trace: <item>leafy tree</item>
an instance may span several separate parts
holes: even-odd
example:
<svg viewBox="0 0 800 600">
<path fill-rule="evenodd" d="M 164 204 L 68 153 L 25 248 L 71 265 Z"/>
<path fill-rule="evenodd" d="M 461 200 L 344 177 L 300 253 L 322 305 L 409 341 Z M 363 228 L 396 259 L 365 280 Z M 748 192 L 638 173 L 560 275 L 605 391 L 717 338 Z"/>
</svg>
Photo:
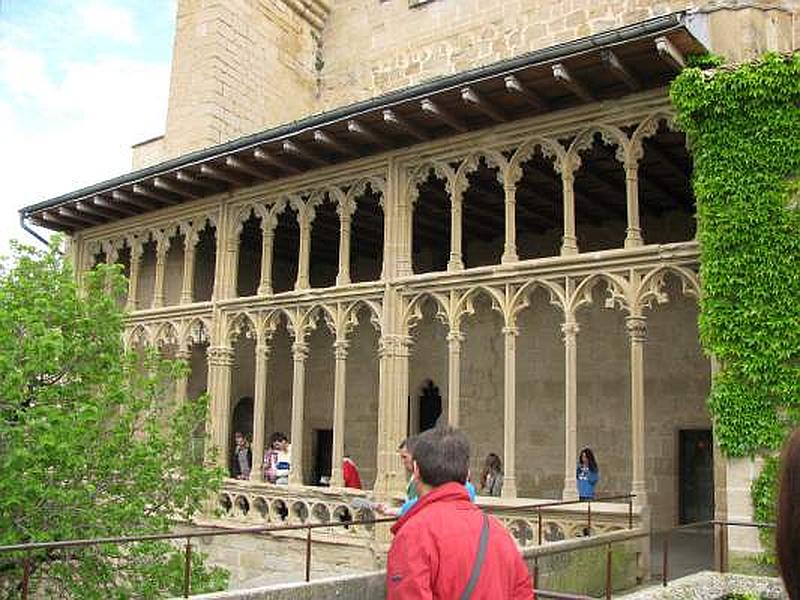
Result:
<svg viewBox="0 0 800 600">
<path fill-rule="evenodd" d="M 0 265 L 0 545 L 172 532 L 177 522 L 189 519 L 221 482 L 221 472 L 196 462 L 192 454 L 191 434 L 206 417 L 206 397 L 176 404 L 168 400 L 170 383 L 187 369 L 185 364 L 164 359 L 156 352 L 128 352 L 122 345 L 124 314 L 117 301 L 127 285 L 119 266 L 101 265 L 87 275 L 81 291 L 68 261 L 60 255 L 57 240 L 45 251 L 14 245 L 14 257 Z M 51 598 L 149 598 L 181 594 L 183 569 L 181 549 L 167 542 L 139 543 L 33 553 L 31 591 Z M 227 572 L 203 566 L 202 557 L 195 553 L 192 577 L 192 593 L 225 588 Z M 22 576 L 21 555 L 0 554 L 0 595 L 16 596 Z"/>
</svg>

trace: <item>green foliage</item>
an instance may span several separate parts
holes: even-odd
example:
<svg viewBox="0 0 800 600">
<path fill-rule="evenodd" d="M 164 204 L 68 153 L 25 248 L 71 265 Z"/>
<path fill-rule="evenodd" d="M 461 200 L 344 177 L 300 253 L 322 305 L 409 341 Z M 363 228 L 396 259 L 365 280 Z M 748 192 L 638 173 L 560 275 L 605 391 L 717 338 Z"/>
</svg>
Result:
<svg viewBox="0 0 800 600">
<path fill-rule="evenodd" d="M 56 248 L 57 241 L 45 252 L 15 245 L 15 257 L 0 267 L 0 545 L 172 532 L 176 521 L 190 518 L 221 481 L 221 472 L 198 463 L 192 455 L 192 433 L 205 419 L 207 398 L 175 404 L 167 400 L 174 377 L 186 372 L 186 364 L 161 358 L 158 353 L 125 352 L 122 342 L 124 316 L 117 301 L 126 284 L 119 267 L 102 265 L 88 275 L 81 292 L 72 271 Z M 33 592 L 61 598 L 123 598 L 172 596 L 181 590 L 183 569 L 180 549 L 163 542 L 97 547 L 33 554 Z M 198 555 L 193 571 L 194 592 L 225 588 L 227 572 L 206 568 Z M 12 592 L 21 577 L 20 564 L 0 554 L 0 591 Z"/>
<path fill-rule="evenodd" d="M 774 458 L 789 430 L 800 422 L 800 212 L 798 205 L 800 152 L 800 53 L 792 56 L 769 55 L 753 63 L 706 72 L 697 67 L 685 69 L 672 85 L 671 95 L 678 112 L 678 121 L 688 134 L 694 161 L 694 190 L 697 201 L 698 234 L 701 246 L 701 276 L 704 290 L 699 321 L 701 339 L 707 351 L 720 360 L 721 372 L 714 379 L 709 405 L 715 420 L 715 433 L 722 449 L 728 456 L 767 456 L 766 467 L 752 489 L 756 519 L 773 521 L 777 462 Z"/>
</svg>

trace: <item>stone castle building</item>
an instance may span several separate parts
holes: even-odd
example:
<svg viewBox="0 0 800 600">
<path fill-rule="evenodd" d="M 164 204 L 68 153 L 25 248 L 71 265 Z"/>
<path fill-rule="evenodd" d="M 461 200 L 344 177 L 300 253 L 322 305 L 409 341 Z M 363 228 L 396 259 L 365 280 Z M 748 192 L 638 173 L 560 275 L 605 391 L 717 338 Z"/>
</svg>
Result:
<svg viewBox="0 0 800 600">
<path fill-rule="evenodd" d="M 75 263 L 85 270 L 102 261 L 122 263 L 129 279 L 127 344 L 154 344 L 190 362 L 191 374 L 174 390 L 179 398 L 208 391 L 213 401 L 208 431 L 223 460 L 230 455 L 233 430 L 251 435 L 257 463 L 271 431 L 289 432 L 294 462 L 288 489 L 265 484 L 256 468 L 249 482 L 229 481 L 219 503 L 230 518 L 253 522 L 347 518 L 349 492 L 342 489 L 341 457 L 347 452 L 359 465 L 366 487 L 381 495 L 400 492 L 406 480 L 394 448 L 406 436 L 444 420 L 464 428 L 473 442 L 473 474 L 489 451 L 501 455 L 506 476 L 501 505 L 575 497 L 575 463 L 580 448 L 590 446 L 599 459 L 601 496 L 635 493 L 635 517 L 658 528 L 714 516 L 749 520 L 749 481 L 757 464 L 726 460 L 713 450 L 712 424 L 705 404 L 714 365 L 700 348 L 697 331 L 698 265 L 690 155 L 668 99 L 668 85 L 692 54 L 713 51 L 735 61 L 798 47 L 800 1 L 595 0 L 179 0 L 166 134 L 135 146 L 133 172 L 23 209 L 27 221 L 70 234 Z M 597 520 L 611 528 L 626 510 L 600 503 Z M 553 516 L 546 531 L 570 535 L 569 519 Z M 732 547 L 744 547 L 754 539 L 752 532 L 731 532 Z M 524 518 L 512 527 L 522 544 L 532 533 Z M 331 488 L 315 487 L 329 475 Z"/>
</svg>

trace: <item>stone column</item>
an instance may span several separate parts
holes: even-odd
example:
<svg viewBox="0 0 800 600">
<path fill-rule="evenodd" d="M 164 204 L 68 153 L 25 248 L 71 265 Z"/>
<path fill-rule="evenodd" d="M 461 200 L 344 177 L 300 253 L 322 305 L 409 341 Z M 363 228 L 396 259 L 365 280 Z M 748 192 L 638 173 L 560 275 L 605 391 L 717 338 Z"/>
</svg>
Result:
<svg viewBox="0 0 800 600">
<path fill-rule="evenodd" d="M 631 395 L 631 426 L 632 430 L 631 447 L 632 458 L 631 493 L 636 495 L 635 503 L 639 506 L 647 506 L 647 500 L 645 461 L 645 408 L 643 351 L 646 338 L 646 318 L 640 315 L 633 315 L 626 318 L 626 326 L 630 341 L 630 373 Z"/>
<path fill-rule="evenodd" d="M 355 210 L 355 201 L 348 200 L 344 203 L 339 203 L 337 210 L 340 220 L 340 237 L 339 242 L 338 273 L 336 279 L 336 286 L 342 286 L 350 283 L 350 253 L 351 230 L 352 216 Z"/>
<path fill-rule="evenodd" d="M 454 427 L 458 427 L 460 422 L 460 377 L 461 347 L 464 337 L 457 326 L 452 326 L 447 336 L 448 346 L 448 423 Z"/>
<path fill-rule="evenodd" d="M 311 234 L 312 223 L 315 215 L 314 209 L 310 207 L 306 207 L 303 212 L 298 212 L 298 219 L 300 231 L 299 247 L 298 270 L 297 278 L 295 284 L 295 290 L 308 289 L 310 286 L 309 273 Z"/>
<path fill-rule="evenodd" d="M 505 198 L 505 240 L 504 251 L 501 258 L 501 263 L 509 263 L 518 261 L 516 238 L 516 182 L 506 180 L 504 184 Z"/>
<path fill-rule="evenodd" d="M 191 304 L 193 301 L 194 276 L 195 268 L 196 246 L 198 242 L 198 235 L 192 228 L 185 233 L 184 244 L 184 257 L 182 287 L 180 298 L 180 304 Z"/>
<path fill-rule="evenodd" d="M 262 475 L 261 467 L 265 450 L 265 431 L 268 367 L 268 363 L 270 351 L 269 345 L 264 341 L 259 341 L 256 346 L 255 353 L 254 409 L 253 438 L 253 466 L 250 476 L 250 480 L 261 481 Z"/>
<path fill-rule="evenodd" d="M 574 170 L 565 166 L 562 170 L 563 202 L 563 233 L 561 251 L 561 256 L 578 254 L 578 249 L 575 224 L 575 204 L 574 181 Z"/>
<path fill-rule="evenodd" d="M 382 335 L 379 339 L 378 344 L 379 374 L 378 434 L 376 463 L 377 472 L 374 491 L 383 494 L 388 494 L 391 488 L 392 468 L 391 454 L 392 436 L 392 417 L 390 409 L 392 401 L 392 387 L 387 383 L 392 380 L 393 358 L 392 345 L 389 336 Z"/>
<path fill-rule="evenodd" d="M 643 239 L 641 231 L 639 209 L 638 178 L 638 162 L 634 160 L 629 160 L 625 166 L 626 182 L 627 214 L 627 222 L 626 237 L 624 243 L 625 248 L 643 246 Z"/>
<path fill-rule="evenodd" d="M 166 255 L 169 249 L 170 243 L 170 239 L 166 233 L 157 239 L 156 248 L 156 255 L 155 276 L 153 297 L 151 307 L 156 308 L 164 306 L 165 297 L 164 282 Z"/>
<path fill-rule="evenodd" d="M 289 479 L 291 485 L 303 485 L 304 481 L 303 473 L 304 431 L 304 400 L 305 364 L 308 354 L 308 344 L 302 341 L 303 333 L 298 332 L 296 336 L 296 340 L 292 347 L 293 359 L 292 415 L 291 420 L 291 469 Z"/>
<path fill-rule="evenodd" d="M 578 450 L 577 435 L 577 346 L 576 341 L 579 327 L 573 315 L 568 315 L 561 327 L 565 349 L 565 460 L 564 483 L 562 495 L 564 500 L 577 499 L 576 478 L 576 463 Z"/>
<path fill-rule="evenodd" d="M 342 467 L 344 452 L 345 417 L 346 403 L 346 365 L 348 350 L 348 341 L 339 338 L 334 344 L 335 370 L 334 394 L 333 442 L 331 487 L 344 487 Z"/>
<path fill-rule="evenodd" d="M 272 295 L 272 277 L 274 234 L 276 223 L 269 222 L 262 225 L 262 251 L 260 281 L 257 291 L 258 296 Z"/>
<path fill-rule="evenodd" d="M 125 309 L 129 312 L 137 310 L 137 296 L 139 273 L 143 249 L 141 243 L 135 241 L 130 244 L 130 270 L 128 284 L 128 295 Z"/>
<path fill-rule="evenodd" d="M 453 190 L 450 195 L 451 203 L 451 225 L 450 256 L 447 268 L 448 271 L 459 271 L 464 269 L 462 254 L 462 214 L 463 194 L 461 191 Z"/>
<path fill-rule="evenodd" d="M 230 298 L 237 297 L 239 257 L 240 233 L 237 229 L 236 235 L 226 241 L 226 260 L 228 267 L 225 274 L 227 280 L 225 288 L 225 297 Z"/>
<path fill-rule="evenodd" d="M 209 391 L 211 398 L 210 424 L 211 438 L 211 446 L 217 449 L 217 464 L 225 469 L 227 474 L 230 456 L 231 404 L 231 380 L 234 363 L 234 349 L 227 346 L 218 346 L 208 348 L 209 378 Z"/>
<path fill-rule="evenodd" d="M 191 371 L 191 358 L 192 354 L 189 347 L 179 347 L 175 354 L 175 358 L 186 363 L 188 368 L 186 372 L 176 379 L 175 386 L 175 405 L 188 400 L 188 384 Z"/>
<path fill-rule="evenodd" d="M 504 335 L 504 463 L 504 475 L 502 497 L 517 497 L 515 459 L 516 411 L 516 337 L 518 333 L 518 328 L 514 326 L 505 326 L 502 331 Z"/>
</svg>

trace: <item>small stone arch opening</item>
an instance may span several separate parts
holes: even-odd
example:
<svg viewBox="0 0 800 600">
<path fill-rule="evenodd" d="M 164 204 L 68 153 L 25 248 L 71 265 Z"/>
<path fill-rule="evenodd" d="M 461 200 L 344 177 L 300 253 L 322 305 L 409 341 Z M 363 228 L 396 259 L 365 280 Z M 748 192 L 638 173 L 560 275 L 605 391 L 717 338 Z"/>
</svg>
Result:
<svg viewBox="0 0 800 600">
<path fill-rule="evenodd" d="M 311 225 L 310 264 L 309 272 L 310 286 L 314 288 L 327 288 L 335 285 L 338 271 L 340 232 L 340 221 L 337 212 L 336 200 L 329 193 L 325 193 L 323 200 L 314 207 L 316 215 Z"/>
<path fill-rule="evenodd" d="M 575 227 L 579 252 L 599 251 L 623 247 L 627 228 L 627 197 L 624 167 L 616 156 L 618 146 L 605 140 L 597 131 L 593 136 L 591 146 L 580 153 L 582 165 L 574 174 L 575 210 Z"/>
<path fill-rule="evenodd" d="M 298 271 L 299 249 L 300 230 L 297 218 L 297 211 L 288 203 L 285 208 L 277 215 L 277 222 L 274 233 L 273 248 L 272 284 L 274 293 L 286 292 L 294 289 Z"/>
<path fill-rule="evenodd" d="M 252 214 L 243 222 L 241 233 L 239 237 L 239 247 L 237 271 L 237 296 L 242 297 L 256 295 L 260 280 L 263 236 L 261 226 L 261 219 Z"/>
<path fill-rule="evenodd" d="M 431 169 L 424 180 L 417 185 L 418 197 L 413 207 L 412 224 L 412 258 L 413 272 L 417 274 L 442 271 L 446 271 L 450 250 L 451 221 L 450 214 L 450 199 L 445 180 L 441 178 Z"/>
<path fill-rule="evenodd" d="M 350 274 L 352 283 L 378 280 L 381 276 L 383 261 L 384 231 L 384 211 L 381 205 L 381 192 L 375 189 L 368 183 L 363 192 L 355 198 L 356 205 L 352 218 L 350 242 L 351 246 L 350 265 Z"/>
<path fill-rule="evenodd" d="M 262 497 L 257 497 L 253 502 L 253 507 L 261 518 L 265 520 L 269 520 L 269 506 L 266 500 Z"/>
<path fill-rule="evenodd" d="M 516 206 L 515 215 L 518 258 L 523 260 L 559 255 L 563 228 L 563 188 L 560 174 L 556 171 L 553 160 L 543 155 L 538 146 L 536 152 L 520 164 L 522 175 L 516 186 Z"/>
<path fill-rule="evenodd" d="M 463 196 L 462 235 L 463 263 L 466 268 L 499 264 L 503 253 L 505 237 L 505 196 L 504 189 L 498 178 L 499 167 L 488 164 L 486 158 L 481 156 L 476 169 L 468 173 L 466 177 L 468 184 Z"/>
<path fill-rule="evenodd" d="M 246 517 L 250 510 L 250 503 L 248 499 L 244 496 L 239 496 L 236 498 L 235 505 L 238 513 Z"/>
<path fill-rule="evenodd" d="M 327 506 L 321 503 L 313 505 L 311 513 L 312 515 L 312 520 L 316 523 L 327 523 L 330 521 L 331 517 L 330 511 Z"/>
<path fill-rule="evenodd" d="M 291 516 L 292 520 L 303 524 L 307 522 L 309 518 L 309 509 L 307 505 L 303 502 L 299 501 L 295 501 L 291 507 Z"/>
<path fill-rule="evenodd" d="M 233 508 L 233 503 L 231 500 L 230 496 L 226 494 L 223 494 L 219 496 L 218 504 L 221 511 L 226 514 L 230 514 Z"/>
<path fill-rule="evenodd" d="M 271 520 L 281 522 L 286 522 L 289 516 L 289 511 L 287 503 L 280 499 L 276 499 L 272 501 L 270 508 L 271 516 L 272 516 Z"/>
</svg>

